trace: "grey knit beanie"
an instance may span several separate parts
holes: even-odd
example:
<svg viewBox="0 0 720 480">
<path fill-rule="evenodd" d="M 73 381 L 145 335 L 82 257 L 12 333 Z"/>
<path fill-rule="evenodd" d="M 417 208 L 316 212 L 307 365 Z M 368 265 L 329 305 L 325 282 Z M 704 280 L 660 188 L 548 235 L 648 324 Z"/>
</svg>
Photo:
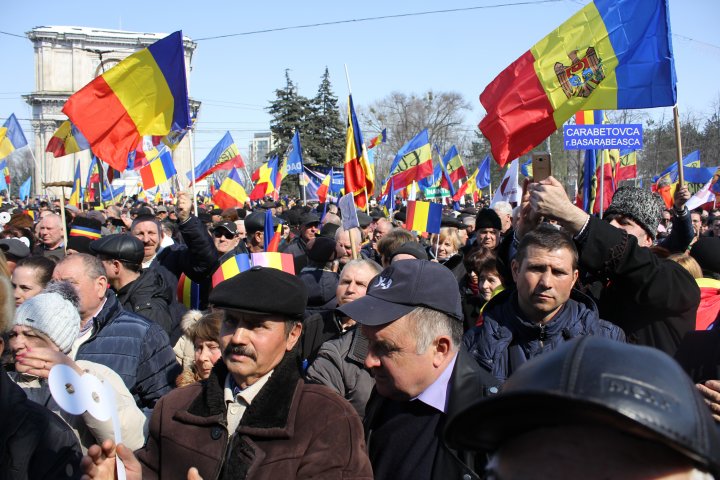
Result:
<svg viewBox="0 0 720 480">
<path fill-rule="evenodd" d="M 605 215 L 621 215 L 629 218 L 641 226 L 652 239 L 655 239 L 660 221 L 662 216 L 662 212 L 665 207 L 664 203 L 658 195 L 652 192 L 636 187 L 627 186 L 621 187 L 615 192 L 610 205 L 606 210 Z"/>
<path fill-rule="evenodd" d="M 29 299 L 18 307 L 13 324 L 31 327 L 43 333 L 58 346 L 62 353 L 68 354 L 79 333 L 81 319 L 77 308 L 78 300 L 77 294 L 71 284 L 64 282 L 52 282 L 45 290 L 36 296 Z"/>
</svg>

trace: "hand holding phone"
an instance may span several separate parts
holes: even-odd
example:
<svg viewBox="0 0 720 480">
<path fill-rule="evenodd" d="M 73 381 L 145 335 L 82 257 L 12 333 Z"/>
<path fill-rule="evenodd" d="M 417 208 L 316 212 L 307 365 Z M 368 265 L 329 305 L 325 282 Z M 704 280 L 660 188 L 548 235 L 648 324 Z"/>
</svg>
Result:
<svg viewBox="0 0 720 480">
<path fill-rule="evenodd" d="M 551 158 L 550 154 L 544 153 L 537 153 L 532 155 L 533 181 L 538 182 L 544 180 L 552 175 L 551 170 Z"/>
</svg>

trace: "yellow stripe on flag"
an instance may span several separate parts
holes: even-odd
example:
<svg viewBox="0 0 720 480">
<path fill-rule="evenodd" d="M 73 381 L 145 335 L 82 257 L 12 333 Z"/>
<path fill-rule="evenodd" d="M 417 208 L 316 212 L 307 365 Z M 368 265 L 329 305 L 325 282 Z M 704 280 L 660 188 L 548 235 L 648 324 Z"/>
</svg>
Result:
<svg viewBox="0 0 720 480">
<path fill-rule="evenodd" d="M 142 135 L 166 135 L 171 128 L 173 119 L 171 115 L 160 114 L 156 116 L 148 115 L 148 112 L 172 112 L 174 107 L 174 98 L 163 74 L 151 53 L 148 49 L 143 49 L 128 57 L 103 74 L 103 78 L 113 91 Z M 129 84 L 135 88 L 127 88 Z"/>
<path fill-rule="evenodd" d="M 162 159 L 160 158 L 150 163 L 150 165 L 155 181 L 155 185 L 159 185 L 166 182 L 168 179 L 162 163 Z"/>
<path fill-rule="evenodd" d="M 222 267 L 223 277 L 224 279 L 228 279 L 234 277 L 240 273 L 238 266 L 237 261 L 234 257 L 223 263 Z"/>
<path fill-rule="evenodd" d="M 531 48 L 531 52 L 535 59 L 534 67 L 541 84 L 546 91 L 554 110 L 553 115 L 558 129 L 565 120 L 580 110 L 616 109 L 618 85 L 615 70 L 618 64 L 617 57 L 610 41 L 606 27 L 594 3 L 590 3 Z M 557 64 L 567 67 L 571 67 L 572 61 L 567 52 L 576 51 L 577 58 L 585 58 L 588 47 L 593 47 L 604 68 L 606 77 L 588 98 L 574 96 L 569 99 L 563 90 L 555 70 Z M 592 39 L 586 44 L 577 44 L 576 39 Z"/>
<path fill-rule="evenodd" d="M 429 211 L 429 202 L 416 201 L 413 222 L 413 226 L 412 230 L 423 232 L 426 231 L 427 222 Z"/>
</svg>

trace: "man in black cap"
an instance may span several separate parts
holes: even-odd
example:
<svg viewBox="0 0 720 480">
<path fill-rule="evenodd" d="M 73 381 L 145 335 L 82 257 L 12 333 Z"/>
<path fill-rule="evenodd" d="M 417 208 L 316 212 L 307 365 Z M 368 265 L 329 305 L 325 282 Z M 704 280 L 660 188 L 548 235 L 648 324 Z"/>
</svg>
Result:
<svg viewBox="0 0 720 480">
<path fill-rule="evenodd" d="M 275 269 L 255 267 L 219 284 L 211 293 L 210 302 L 223 313 L 219 339 L 222 355 L 206 381 L 175 390 L 159 401 L 153 412 L 147 445 L 136 453 L 143 473 L 152 478 L 165 479 L 185 478 L 190 468 L 195 466 L 203 478 L 271 478 L 286 479 L 303 478 L 372 479 L 372 473 L 365 447 L 360 419 L 349 404 L 337 394 L 323 386 L 305 384 L 301 377 L 295 347 L 302 331 L 302 318 L 307 298 L 305 286 L 297 277 Z M 104 460 L 99 448 L 93 446 L 88 452 L 94 463 L 85 470 L 93 479 L 112 466 L 111 458 Z M 140 467 L 130 450 L 121 448 L 117 451 L 130 471 Z M 113 450 L 108 444 L 105 453 Z"/>
<path fill-rule="evenodd" d="M 252 253 L 264 252 L 264 233 L 266 214 L 264 211 L 257 211 L 249 214 L 245 219 L 245 228 L 247 233 L 246 242 L 247 250 Z M 277 226 L 278 222 L 277 218 L 273 216 L 273 229 Z"/>
<path fill-rule="evenodd" d="M 0 249 L 4 254 L 8 264 L 9 272 L 12 274 L 18 261 L 30 256 L 30 249 L 24 242 L 17 238 L 5 238 L 0 240 Z"/>
<path fill-rule="evenodd" d="M 170 294 L 170 289 L 162 276 L 154 269 L 142 270 L 143 244 L 140 240 L 128 234 L 114 234 L 100 238 L 90 243 L 89 250 L 103 262 L 109 284 L 115 292 L 120 303 L 126 310 L 133 312 L 155 322 L 162 327 L 168 335 L 172 345 L 179 337 L 179 323 L 172 318 L 170 307 L 174 298 Z"/>
<path fill-rule="evenodd" d="M 488 208 L 483 208 L 478 213 L 476 217 L 475 226 L 474 242 L 475 244 L 492 250 L 496 248 L 499 242 L 499 237 L 502 226 L 501 220 L 497 213 L 492 209 Z"/>
<path fill-rule="evenodd" d="M 281 252 L 292 254 L 294 259 L 296 273 L 300 271 L 308 264 L 308 252 L 309 254 L 308 242 L 319 234 L 320 230 L 320 219 L 313 211 L 304 213 L 301 217 L 299 234 L 290 242 L 281 248 Z"/>
<path fill-rule="evenodd" d="M 231 221 L 221 221 L 221 222 L 214 224 L 211 230 L 211 234 L 213 235 L 215 248 L 220 256 L 221 256 L 234 249 L 240 244 L 240 239 L 236 223 Z"/>
<path fill-rule="evenodd" d="M 502 393 L 469 406 L 449 420 L 446 431 L 447 440 L 453 446 L 494 452 L 487 469 L 488 478 L 512 479 L 580 479 L 591 480 L 612 478 L 635 479 L 673 479 L 684 480 L 717 478 L 720 473 L 720 436 L 703 401 L 690 380 L 674 360 L 656 349 L 626 344 L 596 337 L 582 337 L 525 364 L 505 383 Z"/>
<path fill-rule="evenodd" d="M 471 452 L 451 449 L 440 436 L 448 415 L 472 401 L 497 392 L 497 381 L 474 362 L 461 345 L 463 318 L 458 287 L 452 272 L 440 264 L 419 260 L 402 260 L 394 263 L 371 281 L 365 296 L 339 307 L 341 312 L 361 324 L 362 332 L 370 340 L 365 365 L 375 377 L 375 391 L 366 408 L 365 425 L 369 453 L 376 479 L 416 479 L 479 478 L 472 470 L 483 461 Z"/>
</svg>

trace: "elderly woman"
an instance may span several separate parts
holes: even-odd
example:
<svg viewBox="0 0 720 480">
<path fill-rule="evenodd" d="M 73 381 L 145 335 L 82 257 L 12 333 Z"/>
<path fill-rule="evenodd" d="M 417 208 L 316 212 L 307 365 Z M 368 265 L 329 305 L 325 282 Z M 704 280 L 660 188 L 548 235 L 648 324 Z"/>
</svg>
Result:
<svg viewBox="0 0 720 480">
<path fill-rule="evenodd" d="M 474 327 L 486 303 L 495 295 L 504 289 L 504 278 L 500 272 L 504 270 L 492 249 L 484 247 L 476 247 L 465 256 L 464 263 L 467 275 L 460 285 L 465 330 Z"/>
<path fill-rule="evenodd" d="M 184 317 L 183 328 L 187 342 L 194 346 L 194 355 L 192 363 L 184 369 L 175 382 L 179 388 L 208 378 L 215 363 L 219 360 L 221 353 L 219 342 L 220 332 L 220 326 L 224 314 L 220 311 L 213 311 L 200 316 Z"/>
<path fill-rule="evenodd" d="M 465 276 L 466 272 L 463 262 L 463 258 L 460 252 L 462 246 L 462 242 L 456 227 L 442 227 L 439 234 L 434 234 L 431 238 L 431 244 L 430 248 L 433 254 L 437 252 L 436 256 L 436 260 L 451 270 L 460 283 Z"/>
<path fill-rule="evenodd" d="M 55 262 L 48 257 L 36 256 L 31 256 L 20 260 L 16 265 L 11 277 L 14 293 L 15 303 L 16 307 L 20 305 L 29 299 L 39 294 L 46 286 L 51 279 L 55 266 Z"/>
<path fill-rule="evenodd" d="M 61 364 L 68 366 L 81 375 L 87 372 L 95 376 L 114 391 L 123 442 L 131 449 L 141 448 L 145 442 L 144 429 L 147 418 L 136 405 L 132 395 L 118 375 L 106 366 L 82 360 L 75 361 L 68 355 L 79 332 L 80 318 L 77 309 L 78 297 L 72 285 L 66 282 L 51 283 L 46 290 L 22 303 L 17 310 L 9 337 L 10 348 L 15 360 L 15 371 L 11 373 L 12 380 L 25 391 L 29 399 L 46 407 L 65 420 L 75 432 L 84 452 L 90 446 L 108 439 L 114 439 L 112 420 L 100 421 L 87 412 L 80 415 L 73 415 L 62 410 L 51 395 L 47 380 L 53 366 Z"/>
</svg>

